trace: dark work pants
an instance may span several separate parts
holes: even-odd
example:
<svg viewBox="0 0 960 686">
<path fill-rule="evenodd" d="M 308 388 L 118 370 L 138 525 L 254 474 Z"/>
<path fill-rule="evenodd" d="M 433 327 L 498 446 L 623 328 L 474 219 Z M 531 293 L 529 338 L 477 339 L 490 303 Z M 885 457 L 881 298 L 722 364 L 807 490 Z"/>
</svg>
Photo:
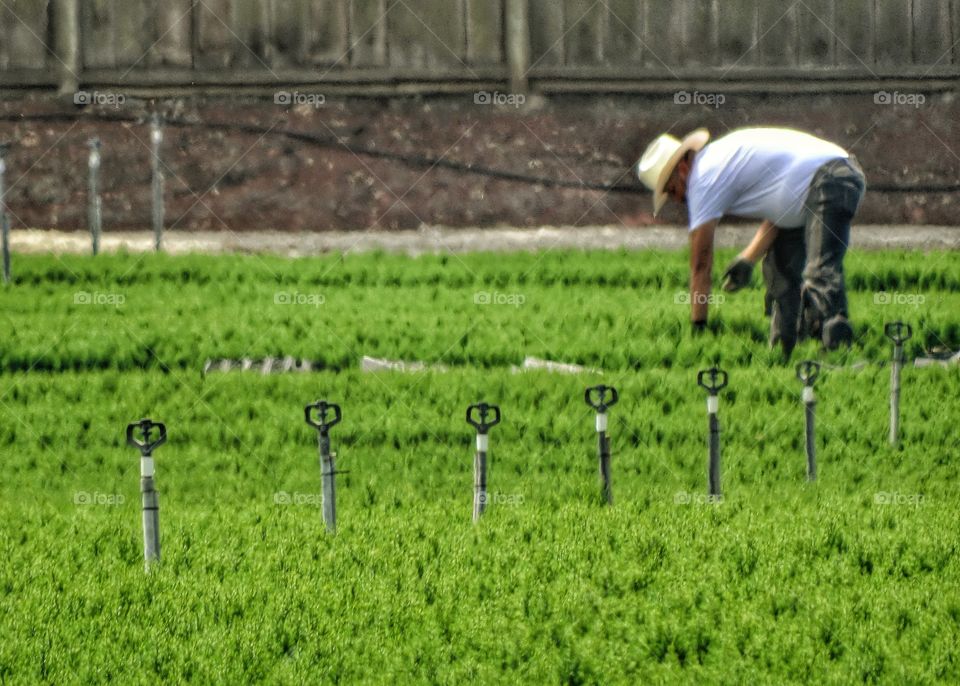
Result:
<svg viewBox="0 0 960 686">
<path fill-rule="evenodd" d="M 812 179 L 804 205 L 804 227 L 795 229 L 781 229 L 764 260 L 762 269 L 766 287 L 765 310 L 771 321 L 770 344 L 780 343 L 788 357 L 798 340 L 808 337 L 820 338 L 824 322 L 837 315 L 848 316 L 843 261 L 849 242 L 851 221 L 856 213 L 865 190 L 864 175 L 855 157 L 827 162 L 819 168 Z"/>
</svg>

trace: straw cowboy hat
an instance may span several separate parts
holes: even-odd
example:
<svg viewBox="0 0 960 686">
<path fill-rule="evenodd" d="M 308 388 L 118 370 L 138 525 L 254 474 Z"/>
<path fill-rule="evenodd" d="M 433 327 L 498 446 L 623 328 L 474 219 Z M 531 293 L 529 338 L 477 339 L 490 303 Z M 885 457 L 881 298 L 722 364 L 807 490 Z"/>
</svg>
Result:
<svg viewBox="0 0 960 686">
<path fill-rule="evenodd" d="M 691 150 L 700 151 L 711 138 L 708 129 L 702 128 L 689 133 L 682 141 L 669 134 L 662 134 L 650 144 L 636 165 L 636 172 L 639 179 L 645 186 L 654 192 L 654 217 L 658 214 L 668 198 L 664 188 L 673 170 L 685 153 Z"/>
</svg>

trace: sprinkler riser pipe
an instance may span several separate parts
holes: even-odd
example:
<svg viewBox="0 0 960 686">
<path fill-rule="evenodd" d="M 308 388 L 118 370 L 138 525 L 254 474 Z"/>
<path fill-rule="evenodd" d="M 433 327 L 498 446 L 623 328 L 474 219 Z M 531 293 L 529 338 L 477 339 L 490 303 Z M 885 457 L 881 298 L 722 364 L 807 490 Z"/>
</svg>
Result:
<svg viewBox="0 0 960 686">
<path fill-rule="evenodd" d="M 709 433 L 708 454 L 708 483 L 709 495 L 717 497 L 721 496 L 720 475 L 720 432 L 719 421 L 716 409 L 718 404 L 717 396 L 708 396 L 708 409 L 712 407 L 713 411 L 708 412 Z"/>
<path fill-rule="evenodd" d="M 164 177 L 160 157 L 160 149 L 163 138 L 163 132 L 158 119 L 154 118 L 151 124 L 151 131 L 152 153 L 151 159 L 152 179 L 152 222 L 155 240 L 155 250 L 159 252 L 161 248 L 164 224 Z"/>
<path fill-rule="evenodd" d="M 815 481 L 817 477 L 817 471 L 815 449 L 815 413 L 816 403 L 813 399 L 804 403 L 805 409 L 805 431 L 807 463 L 807 479 L 810 481 Z M 812 387 L 810 395 L 812 399 Z"/>
<path fill-rule="evenodd" d="M 598 440 L 599 472 L 601 481 L 603 497 L 608 504 L 613 505 L 611 458 L 609 439 L 605 431 L 598 431 Z"/>
<path fill-rule="evenodd" d="M 474 488 L 473 521 L 474 523 L 478 522 L 486 508 L 487 500 L 487 449 L 479 450 L 475 452 L 474 469 Z M 487 446 L 487 436 L 484 434 L 478 434 L 477 439 L 478 448 L 482 444 Z"/>
<path fill-rule="evenodd" d="M 98 141 L 91 141 L 91 150 L 89 158 L 88 216 L 88 223 L 91 234 L 93 255 L 97 255 L 99 251 L 102 226 L 102 206 L 99 191 L 99 173 L 101 162 L 101 157 Z"/>
<path fill-rule="evenodd" d="M 150 462 L 149 468 L 150 475 L 141 477 L 142 520 L 144 544 L 144 558 L 145 570 L 149 571 L 152 564 L 160 560 L 159 496 L 154 486 L 154 479 L 152 475 L 152 458 L 143 458 L 142 463 Z M 146 471 L 144 464 L 141 471 Z"/>
<path fill-rule="evenodd" d="M 320 462 L 322 481 L 322 513 L 327 530 L 333 534 L 336 530 L 336 506 L 335 463 L 330 451 L 330 440 L 329 435 L 321 432 L 318 439 L 320 456 Z"/>
<path fill-rule="evenodd" d="M 895 345 L 891 376 L 890 417 L 889 444 L 896 445 L 898 441 L 899 427 L 899 412 L 901 385 L 901 371 L 903 352 L 902 345 Z"/>
</svg>

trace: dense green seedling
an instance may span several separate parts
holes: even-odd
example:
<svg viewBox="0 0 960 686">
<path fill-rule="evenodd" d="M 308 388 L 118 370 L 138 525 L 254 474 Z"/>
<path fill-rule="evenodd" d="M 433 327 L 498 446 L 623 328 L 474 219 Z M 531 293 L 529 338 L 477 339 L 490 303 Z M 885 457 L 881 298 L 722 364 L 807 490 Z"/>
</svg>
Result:
<svg viewBox="0 0 960 686">
<path fill-rule="evenodd" d="M 682 303 L 686 258 L 676 253 L 564 253 L 539 255 L 365 256 L 292 261 L 265 257 L 18 257 L 15 284 L 4 291 L 0 408 L 0 681 L 16 683 L 115 681 L 275 682 L 732 683 L 922 683 L 959 681 L 960 577 L 957 554 L 959 370 L 905 368 L 901 446 L 886 445 L 889 344 L 882 337 L 882 322 L 901 317 L 915 325 L 910 356 L 937 342 L 956 347 L 960 291 L 954 254 L 853 254 L 848 262 L 852 307 L 861 338 L 853 351 L 823 357 L 830 366 L 817 384 L 819 481 L 805 482 L 800 383 L 767 344 L 759 287 L 719 304 L 715 330 L 691 339 Z M 167 422 L 171 440 L 156 453 L 164 561 L 145 577 L 139 527 L 138 454 L 123 444 L 123 426 L 145 415 Z M 345 420 L 331 432 L 338 468 L 338 534 L 326 536 L 320 512 L 316 433 L 302 421 L 303 405 L 322 396 L 341 403 Z M 705 394 L 695 386 L 695 371 L 717 359 L 731 372 L 731 386 L 721 395 L 723 503 L 706 504 Z M 490 506 L 479 526 L 471 525 L 473 431 L 463 420 L 465 405 L 482 399 L 500 403 L 505 421 L 491 432 Z M 600 505 L 592 411 L 581 400 L 585 385 L 616 384 L 622 400 L 610 413 L 615 508 Z M 267 355 L 307 356 L 339 369 L 306 375 L 198 374 L 205 357 Z M 448 372 L 361 374 L 357 360 L 361 354 L 445 362 Z M 527 354 L 604 367 L 605 373 L 570 376 L 510 371 Z M 124 295 L 120 306 L 74 304 L 76 292 Z M 524 295 L 520 306 L 475 304 L 475 292 Z M 325 296 L 322 305 L 275 305 L 276 292 Z M 876 292 L 923 295 L 923 303 L 877 304 Z M 807 343 L 797 356 L 819 354 Z"/>
</svg>

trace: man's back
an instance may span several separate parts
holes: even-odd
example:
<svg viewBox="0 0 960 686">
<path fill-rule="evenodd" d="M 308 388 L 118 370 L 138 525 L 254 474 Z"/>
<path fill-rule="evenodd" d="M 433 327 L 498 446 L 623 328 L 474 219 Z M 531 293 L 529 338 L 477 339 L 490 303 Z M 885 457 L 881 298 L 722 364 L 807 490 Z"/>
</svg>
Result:
<svg viewBox="0 0 960 686">
<path fill-rule="evenodd" d="M 769 220 L 781 228 L 799 227 L 803 224 L 802 209 L 811 179 L 818 168 L 830 160 L 848 157 L 847 151 L 834 144 L 796 130 L 773 128 L 749 128 L 735 131 L 710 143 L 696 155 L 688 180 L 687 195 L 690 231 L 706 222 L 727 215 Z"/>
</svg>

